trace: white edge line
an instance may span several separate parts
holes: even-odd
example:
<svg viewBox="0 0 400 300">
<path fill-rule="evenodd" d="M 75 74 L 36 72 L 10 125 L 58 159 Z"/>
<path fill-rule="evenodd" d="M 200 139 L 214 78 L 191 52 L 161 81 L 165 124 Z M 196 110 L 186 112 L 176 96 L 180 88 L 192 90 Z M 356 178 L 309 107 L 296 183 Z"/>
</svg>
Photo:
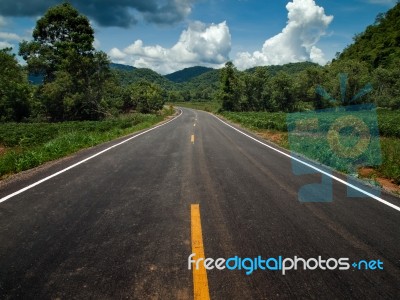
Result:
<svg viewBox="0 0 400 300">
<path fill-rule="evenodd" d="M 55 173 L 36 182 L 19 190 L 0 199 L 0 203 L 1 203 L 26 191 L 44 182 L 61 174 L 82 164 L 104 153 L 125 143 L 142 135 L 154 130 L 167 124 L 177 119 L 182 115 L 183 112 L 180 108 L 180 114 L 172 119 L 166 122 L 151 128 L 124 140 L 91 156 L 76 163 Z"/>
<path fill-rule="evenodd" d="M 290 155 L 265 143 L 264 143 L 257 139 L 245 133 L 224 121 L 219 118 L 213 114 L 210 115 L 214 116 L 218 120 L 236 131 L 258 143 L 275 151 L 302 164 L 323 174 L 359 192 L 380 202 L 400 212 L 400 207 L 397 206 L 381 198 L 351 184 L 347 182 L 316 167 L 304 161 Z"/>
</svg>

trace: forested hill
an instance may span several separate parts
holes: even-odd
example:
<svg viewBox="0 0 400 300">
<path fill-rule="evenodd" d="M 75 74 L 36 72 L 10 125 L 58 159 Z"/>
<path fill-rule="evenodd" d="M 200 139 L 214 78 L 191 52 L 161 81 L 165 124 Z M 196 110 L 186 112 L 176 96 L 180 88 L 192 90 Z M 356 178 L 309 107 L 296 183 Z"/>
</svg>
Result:
<svg viewBox="0 0 400 300">
<path fill-rule="evenodd" d="M 191 80 L 191 79 L 208 72 L 213 70 L 215 69 L 200 66 L 196 66 L 194 67 L 186 68 L 182 70 L 166 75 L 165 77 L 170 80 L 177 83 L 184 82 Z"/>
<path fill-rule="evenodd" d="M 163 89 L 171 89 L 174 83 L 163 76 L 154 71 L 150 69 L 144 68 L 137 68 L 129 69 L 117 68 L 113 70 L 119 81 L 122 85 L 127 85 L 141 81 L 146 81 L 160 85 Z"/>
<path fill-rule="evenodd" d="M 251 68 L 245 71 L 246 72 L 251 73 L 255 73 L 256 70 L 261 68 L 267 70 L 269 74 L 273 76 L 280 72 L 285 72 L 289 74 L 296 74 L 301 72 L 311 67 L 318 67 L 319 65 L 315 63 L 309 62 L 300 62 L 296 63 L 290 63 L 282 65 L 275 65 Z"/>
<path fill-rule="evenodd" d="M 116 70 L 131 71 L 136 69 L 135 67 L 127 65 L 114 63 L 111 63 L 110 66 L 110 68 Z"/>
<path fill-rule="evenodd" d="M 378 15 L 374 24 L 367 27 L 365 31 L 359 34 L 354 37 L 354 43 L 343 50 L 339 57 L 339 60 L 348 59 L 353 59 L 366 62 L 374 68 L 380 67 L 389 67 L 393 64 L 400 61 L 400 1 L 395 6 L 387 12 Z"/>
</svg>

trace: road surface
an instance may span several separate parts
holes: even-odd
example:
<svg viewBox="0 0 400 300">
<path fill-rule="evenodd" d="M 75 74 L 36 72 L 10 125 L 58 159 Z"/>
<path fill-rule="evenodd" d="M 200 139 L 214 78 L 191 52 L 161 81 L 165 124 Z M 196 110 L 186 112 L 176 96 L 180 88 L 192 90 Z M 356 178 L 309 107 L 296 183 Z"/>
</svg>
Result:
<svg viewBox="0 0 400 300">
<path fill-rule="evenodd" d="M 53 165 L 27 174 L 0 187 L 0 199 L 45 178 L 43 182 L 16 194 L 0 204 L 0 299 L 192 299 L 194 294 L 193 270 L 188 270 L 188 256 L 193 252 L 191 206 L 198 203 L 205 256 L 210 258 L 249 257 L 262 257 L 349 258 L 351 263 L 362 259 L 383 261 L 384 270 L 306 270 L 288 271 L 285 276 L 279 271 L 256 271 L 247 276 L 244 270 L 207 270 L 207 288 L 211 299 L 285 299 L 292 298 L 315 299 L 400 299 L 400 211 L 371 198 L 347 198 L 345 184 L 333 181 L 334 198 L 332 203 L 302 203 L 298 201 L 298 191 L 304 184 L 322 181 L 320 174 L 297 176 L 292 172 L 291 159 L 259 143 L 235 130 L 208 113 L 182 108 L 182 114 L 171 122 L 121 144 L 119 140 L 87 150 Z M 381 198 L 399 208 L 400 199 L 382 193 Z M 78 163 L 105 149 L 109 150 L 86 161 Z M 62 170 L 57 176 L 47 178 Z M 64 169 L 77 163 L 72 169 Z"/>
</svg>

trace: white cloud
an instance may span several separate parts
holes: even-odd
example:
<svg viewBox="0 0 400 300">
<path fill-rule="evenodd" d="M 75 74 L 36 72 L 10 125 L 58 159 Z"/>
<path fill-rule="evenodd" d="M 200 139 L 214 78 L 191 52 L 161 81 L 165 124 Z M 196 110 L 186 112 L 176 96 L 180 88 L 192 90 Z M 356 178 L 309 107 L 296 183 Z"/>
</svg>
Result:
<svg viewBox="0 0 400 300">
<path fill-rule="evenodd" d="M 116 62 L 129 64 L 139 68 L 150 68 L 162 74 L 167 74 L 187 67 L 199 65 L 214 67 L 219 67 L 227 61 L 231 48 L 231 37 L 228 26 L 225 22 L 207 25 L 200 22 L 195 22 L 190 24 L 188 29 L 182 32 L 178 41 L 172 48 L 165 48 L 159 45 L 151 46 L 145 46 L 142 40 L 136 40 L 134 43 L 122 50 L 114 48 L 109 52 L 111 59 Z"/>
<path fill-rule="evenodd" d="M 326 34 L 326 30 L 334 17 L 325 15 L 324 8 L 317 6 L 314 0 L 294 0 L 286 5 L 288 12 L 288 19 L 286 27 L 280 33 L 265 41 L 262 50 L 253 53 L 243 52 L 238 53 L 234 62 L 238 69 L 245 69 L 256 66 L 263 65 L 278 65 L 292 62 L 311 61 L 322 64 L 326 63 L 322 50 L 316 47 L 317 42 Z"/>
<path fill-rule="evenodd" d="M 0 49 L 9 48 L 13 47 L 14 45 L 11 44 L 7 42 L 1 41 L 0 42 Z"/>
<path fill-rule="evenodd" d="M 1 40 L 5 40 L 9 41 L 11 40 L 16 41 L 20 41 L 21 39 L 21 37 L 14 33 L 2 32 L 0 32 L 0 38 Z"/>
<path fill-rule="evenodd" d="M 21 37 L 18 35 L 14 33 L 4 32 L 0 32 L 0 49 L 9 48 L 15 48 L 15 46 L 13 42 L 17 42 L 21 41 Z M 0 21 L 1 23 L 1 19 L 0 17 Z"/>
</svg>

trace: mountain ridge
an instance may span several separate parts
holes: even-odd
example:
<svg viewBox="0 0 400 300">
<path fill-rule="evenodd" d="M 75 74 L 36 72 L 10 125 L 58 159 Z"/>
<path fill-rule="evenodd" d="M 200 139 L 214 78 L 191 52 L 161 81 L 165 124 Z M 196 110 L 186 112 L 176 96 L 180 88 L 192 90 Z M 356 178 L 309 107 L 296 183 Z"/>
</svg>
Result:
<svg viewBox="0 0 400 300">
<path fill-rule="evenodd" d="M 201 66 L 195 66 L 186 68 L 163 76 L 165 77 L 171 81 L 178 83 L 185 82 L 189 81 L 194 78 L 210 71 L 215 70 L 212 68 Z"/>
</svg>

